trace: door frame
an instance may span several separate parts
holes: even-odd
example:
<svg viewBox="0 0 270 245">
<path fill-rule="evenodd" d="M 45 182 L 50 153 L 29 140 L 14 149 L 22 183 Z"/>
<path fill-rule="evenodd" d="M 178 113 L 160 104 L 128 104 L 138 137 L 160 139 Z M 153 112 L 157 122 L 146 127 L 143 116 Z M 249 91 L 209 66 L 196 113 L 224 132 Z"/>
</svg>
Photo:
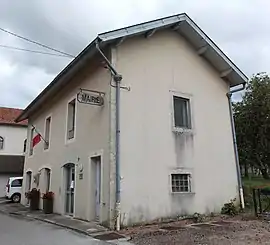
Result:
<svg viewBox="0 0 270 245">
<path fill-rule="evenodd" d="M 62 172 L 63 174 L 62 182 L 63 192 L 63 214 L 66 215 L 73 216 L 74 218 L 75 214 L 76 194 L 76 184 L 77 186 L 76 179 L 76 164 L 71 162 L 69 163 L 67 163 L 62 166 L 63 170 Z M 74 168 L 74 181 L 75 187 L 73 193 L 73 213 L 68 213 L 66 212 L 67 190 L 67 176 L 68 172 L 72 176 L 71 171 L 66 171 L 69 169 L 71 170 L 71 168 Z M 66 167 L 69 165 L 74 165 L 70 167 Z"/>
<path fill-rule="evenodd" d="M 91 217 L 90 216 L 91 211 L 93 203 L 93 200 L 91 200 L 94 195 L 90 191 L 88 201 L 88 219 L 91 220 L 99 222 L 97 223 L 102 223 L 103 219 L 103 155 L 104 151 L 102 149 L 94 152 L 89 155 L 89 165 L 88 176 L 89 174 L 88 182 L 88 186 L 91 186 L 92 182 L 91 177 L 92 176 L 91 172 L 93 168 L 92 165 L 92 158 L 99 157 L 100 157 L 100 197 L 99 214 L 99 218 L 100 219 L 96 220 L 96 204 L 95 207 L 93 209 L 95 214 L 93 218 Z"/>
<path fill-rule="evenodd" d="M 25 177 L 25 182 L 24 180 L 22 181 L 26 183 L 25 184 L 23 183 L 24 188 L 23 188 L 25 193 L 29 191 L 31 191 L 32 185 L 33 175 L 33 171 L 30 169 L 29 168 L 26 172 Z M 26 198 L 25 200 L 25 204 L 28 205 L 30 204 L 29 199 Z"/>
</svg>

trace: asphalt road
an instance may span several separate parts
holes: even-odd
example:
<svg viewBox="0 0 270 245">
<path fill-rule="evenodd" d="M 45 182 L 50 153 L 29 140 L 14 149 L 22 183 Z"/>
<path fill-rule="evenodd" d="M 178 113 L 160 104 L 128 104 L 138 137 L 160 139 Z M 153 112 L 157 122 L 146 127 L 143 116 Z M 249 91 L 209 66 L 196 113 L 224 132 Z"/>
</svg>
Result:
<svg viewBox="0 0 270 245">
<path fill-rule="evenodd" d="M 96 240 L 90 237 L 79 234 L 72 231 L 63 229 L 56 226 L 32 220 L 22 219 L 24 218 L 18 217 L 8 216 L 0 213 L 0 245 L 76 245 L 108 245 L 108 243 Z"/>
</svg>

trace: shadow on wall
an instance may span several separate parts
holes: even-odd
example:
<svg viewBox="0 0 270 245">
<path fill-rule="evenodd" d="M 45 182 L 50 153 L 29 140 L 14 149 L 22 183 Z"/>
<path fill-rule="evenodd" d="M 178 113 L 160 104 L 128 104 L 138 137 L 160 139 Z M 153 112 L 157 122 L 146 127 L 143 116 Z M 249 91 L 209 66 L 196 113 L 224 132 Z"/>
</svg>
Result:
<svg viewBox="0 0 270 245">
<path fill-rule="evenodd" d="M 24 156 L 17 156 L 5 155 L 1 155 L 0 158 L 0 174 L 5 174 L 3 173 L 10 174 L 20 174 L 22 177 L 24 165 Z"/>
</svg>

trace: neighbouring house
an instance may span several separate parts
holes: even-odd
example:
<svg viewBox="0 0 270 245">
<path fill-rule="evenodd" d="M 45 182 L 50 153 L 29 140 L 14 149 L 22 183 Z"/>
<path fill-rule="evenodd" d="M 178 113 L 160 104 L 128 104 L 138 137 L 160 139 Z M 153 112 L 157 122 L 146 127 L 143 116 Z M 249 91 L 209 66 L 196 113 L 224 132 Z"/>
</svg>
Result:
<svg viewBox="0 0 270 245">
<path fill-rule="evenodd" d="M 22 121 L 16 123 L 15 120 L 22 112 L 24 110 L 12 108 L 0 107 L 0 197 L 5 196 L 5 189 L 7 182 L 8 178 L 14 176 L 23 176 L 24 154 L 26 145 L 27 131 L 27 120 Z"/>
<path fill-rule="evenodd" d="M 100 34 L 42 91 L 17 119 L 16 121 L 29 120 L 27 150 L 24 169 L 24 191 L 36 186 L 43 193 L 50 189 L 55 193 L 54 212 L 62 214 L 67 214 L 84 220 L 95 221 L 113 227 L 115 223 L 124 226 L 162 218 L 198 213 L 219 212 L 224 203 L 238 196 L 238 186 L 228 99 L 227 94 L 232 87 L 246 83 L 247 78 L 239 69 L 193 21 L 185 14 L 180 14 Z M 22 204 L 28 202 L 23 197 Z M 119 93 L 119 82 L 121 86 Z"/>
</svg>

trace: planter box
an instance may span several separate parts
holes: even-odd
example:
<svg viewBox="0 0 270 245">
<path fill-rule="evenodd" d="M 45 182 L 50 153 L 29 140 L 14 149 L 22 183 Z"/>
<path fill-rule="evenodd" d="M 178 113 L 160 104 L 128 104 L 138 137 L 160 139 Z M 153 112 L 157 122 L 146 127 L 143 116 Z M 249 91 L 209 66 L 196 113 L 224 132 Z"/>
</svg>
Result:
<svg viewBox="0 0 270 245">
<path fill-rule="evenodd" d="M 30 201 L 30 210 L 39 210 L 39 197 L 35 198 L 31 198 Z"/>
<path fill-rule="evenodd" d="M 53 199 L 43 199 L 43 210 L 45 214 L 52 214 L 53 212 Z"/>
</svg>

